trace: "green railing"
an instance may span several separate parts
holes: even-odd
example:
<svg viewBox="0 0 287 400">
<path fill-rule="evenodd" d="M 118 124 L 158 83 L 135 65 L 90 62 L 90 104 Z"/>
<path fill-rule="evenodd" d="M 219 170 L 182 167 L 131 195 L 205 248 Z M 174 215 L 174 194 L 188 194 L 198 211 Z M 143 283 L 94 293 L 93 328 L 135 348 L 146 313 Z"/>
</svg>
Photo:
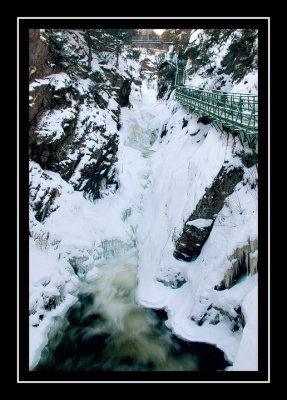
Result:
<svg viewBox="0 0 287 400">
<path fill-rule="evenodd" d="M 176 87 L 175 99 L 183 105 L 188 107 L 194 112 L 202 116 L 206 116 L 217 122 L 229 128 L 234 131 L 240 131 L 247 135 L 257 135 L 258 131 L 258 95 L 225 92 L 211 89 L 206 89 L 185 85 L 186 77 L 186 60 L 175 59 L 175 53 L 163 53 L 159 55 L 157 63 L 159 65 L 166 62 L 176 68 L 175 89 Z"/>
<path fill-rule="evenodd" d="M 235 132 L 239 132 L 243 134 L 247 141 L 252 151 L 254 160 L 257 167 L 256 136 L 258 133 L 258 95 L 226 92 L 212 89 L 207 89 L 185 85 L 186 77 L 186 68 L 187 60 L 175 59 L 175 53 L 169 53 L 163 53 L 159 55 L 157 62 L 158 67 L 165 62 L 176 68 L 175 87 L 175 99 L 182 105 L 187 107 L 192 111 L 202 117 L 208 117 L 216 128 L 216 123 L 221 125 L 224 128 L 228 128 Z M 239 135 L 241 142 L 243 138 Z"/>
<path fill-rule="evenodd" d="M 231 128 L 234 131 L 241 131 L 246 135 L 256 135 L 258 132 L 258 95 L 229 93 L 216 90 L 202 89 L 201 88 L 176 85 L 176 90 L 175 99 L 184 106 L 188 106 L 191 110 L 203 116 L 207 116 L 219 123 Z"/>
</svg>

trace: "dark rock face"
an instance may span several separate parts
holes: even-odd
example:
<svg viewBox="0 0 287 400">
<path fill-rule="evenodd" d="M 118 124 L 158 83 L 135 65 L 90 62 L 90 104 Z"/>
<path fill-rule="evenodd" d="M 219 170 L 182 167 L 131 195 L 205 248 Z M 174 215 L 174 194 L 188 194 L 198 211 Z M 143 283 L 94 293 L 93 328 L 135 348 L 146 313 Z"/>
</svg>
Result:
<svg viewBox="0 0 287 400">
<path fill-rule="evenodd" d="M 62 120 L 61 125 L 63 132 L 59 139 L 54 139 L 53 136 L 47 137 L 43 139 L 41 133 L 36 130 L 32 130 L 30 137 L 30 156 L 32 160 L 36 162 L 44 169 L 48 169 L 60 173 L 64 179 L 67 179 L 66 172 L 59 166 L 60 162 L 67 158 L 67 155 L 70 150 L 74 135 L 77 122 L 78 111 L 74 109 L 75 113 L 70 119 L 65 118 Z M 73 170 L 73 166 L 68 169 Z"/>
<path fill-rule="evenodd" d="M 196 259 L 200 253 L 203 246 L 209 235 L 212 228 L 213 223 L 212 221 L 212 225 L 207 227 L 201 228 L 194 226 L 190 226 L 185 224 L 182 235 L 180 237 L 180 241 L 177 242 L 176 249 L 174 253 L 174 257 L 181 260 L 186 261 L 192 261 Z"/>
<path fill-rule="evenodd" d="M 243 151 L 239 153 L 237 153 L 237 154 L 241 160 L 244 166 L 248 168 L 250 168 L 256 164 L 254 157 L 251 153 L 247 153 Z"/>
<path fill-rule="evenodd" d="M 105 78 L 109 80 L 111 82 L 111 86 L 113 87 L 117 96 L 116 102 L 117 101 L 118 102 L 120 107 L 124 107 L 129 106 L 129 97 L 131 90 L 132 77 L 130 78 L 124 78 L 120 75 L 119 75 L 115 69 L 109 69 L 103 66 L 102 65 L 102 69 L 104 72 Z"/>
<path fill-rule="evenodd" d="M 52 212 L 58 208 L 54 204 L 55 198 L 60 196 L 62 188 L 61 186 L 57 187 L 53 183 L 50 177 L 36 164 L 31 164 L 29 171 L 30 176 L 29 189 L 29 203 L 34 213 L 36 220 L 41 222 Z M 38 184 L 41 179 L 42 185 Z"/>
<path fill-rule="evenodd" d="M 119 96 L 119 105 L 122 107 L 128 106 L 129 104 L 129 97 L 131 90 L 131 80 L 127 79 L 123 81 L 120 91 Z"/>
<path fill-rule="evenodd" d="M 46 104 L 46 89 L 47 85 L 41 85 L 34 89 L 33 98 L 33 103 L 30 105 L 29 110 L 29 124 L 30 132 L 33 132 L 38 121 L 42 114 L 47 108 L 45 102 Z M 29 138 L 30 139 L 31 135 Z"/>
<path fill-rule="evenodd" d="M 87 182 L 83 188 L 83 191 L 90 197 L 94 200 L 101 197 L 101 189 L 104 189 L 108 186 L 115 185 L 115 191 L 118 187 L 118 182 L 116 178 L 116 172 L 114 166 L 114 164 L 117 160 L 118 143 L 119 139 L 117 134 L 112 135 L 107 143 L 102 149 L 99 155 L 96 160 L 95 164 L 89 169 L 83 171 L 81 179 L 79 183 L 79 188 L 83 180 L 87 179 Z"/>
<path fill-rule="evenodd" d="M 212 184 L 210 188 L 206 188 L 204 195 L 198 203 L 194 211 L 185 223 L 183 229 L 182 233 L 176 241 L 174 254 L 174 258 L 185 261 L 194 261 L 199 255 L 204 244 L 208 238 L 212 229 L 216 217 L 224 205 L 224 200 L 233 192 L 234 188 L 243 178 L 243 170 L 239 168 L 222 167 Z M 207 220 L 206 223 L 198 225 L 195 221 L 199 219 Z"/>
<path fill-rule="evenodd" d="M 167 92 L 170 96 L 170 94 L 174 87 L 175 81 L 175 77 L 176 69 L 167 63 L 163 63 L 161 67 L 158 74 L 158 99 L 160 99 L 164 97 Z"/>
<path fill-rule="evenodd" d="M 203 116 L 199 118 L 197 122 L 206 125 L 210 124 L 212 121 L 212 119 L 207 116 Z"/>
<path fill-rule="evenodd" d="M 49 298 L 46 302 L 44 306 L 45 310 L 49 310 L 49 311 L 56 308 L 56 306 L 60 304 L 60 296 L 55 295 L 50 297 Z"/>
<path fill-rule="evenodd" d="M 39 202 L 34 204 L 34 210 L 36 211 L 35 216 L 36 219 L 40 222 L 41 222 L 50 214 L 51 210 L 51 206 L 53 205 L 56 195 L 56 189 L 49 190 L 51 189 L 49 187 L 44 193 L 40 201 Z M 46 203 L 45 201 L 44 199 L 46 199 Z"/>
<path fill-rule="evenodd" d="M 47 46 L 40 38 L 40 29 L 29 29 L 29 71 L 30 81 L 35 79 L 40 78 L 51 73 L 52 73 L 52 68 L 49 64 L 52 59 L 49 53 Z"/>
</svg>

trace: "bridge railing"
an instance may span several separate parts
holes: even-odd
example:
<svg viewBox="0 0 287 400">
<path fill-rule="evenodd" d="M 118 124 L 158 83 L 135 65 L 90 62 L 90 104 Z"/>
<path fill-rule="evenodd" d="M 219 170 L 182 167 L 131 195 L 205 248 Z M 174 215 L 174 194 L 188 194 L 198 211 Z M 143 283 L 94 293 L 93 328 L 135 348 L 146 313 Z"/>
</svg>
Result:
<svg viewBox="0 0 287 400">
<path fill-rule="evenodd" d="M 235 131 L 240 131 L 247 135 L 256 135 L 258 132 L 258 95 L 226 92 L 213 89 L 206 89 L 185 85 L 186 71 L 186 65 L 187 61 L 176 58 L 174 52 L 160 54 L 158 58 L 158 65 L 167 62 L 176 68 L 176 77 L 175 82 L 176 92 L 175 99 L 183 105 L 188 107 L 201 115 L 205 115 L 218 122 L 229 127 Z"/>
<path fill-rule="evenodd" d="M 154 44 L 158 45 L 167 44 L 172 45 L 177 44 L 177 42 L 171 41 L 152 40 L 147 40 L 133 39 L 131 42 L 131 44 Z"/>
<path fill-rule="evenodd" d="M 175 97 L 177 101 L 202 115 L 208 116 L 218 122 L 230 127 L 235 131 L 242 131 L 248 135 L 258 133 L 258 95 L 231 93 L 209 89 L 205 89 L 189 86 L 176 86 L 176 93 Z"/>
</svg>

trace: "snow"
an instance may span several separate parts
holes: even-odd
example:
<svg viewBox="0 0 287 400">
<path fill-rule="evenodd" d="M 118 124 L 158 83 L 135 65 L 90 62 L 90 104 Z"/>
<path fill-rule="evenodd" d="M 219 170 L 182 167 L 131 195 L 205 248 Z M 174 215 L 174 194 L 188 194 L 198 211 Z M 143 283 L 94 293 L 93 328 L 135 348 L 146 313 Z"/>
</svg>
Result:
<svg viewBox="0 0 287 400">
<path fill-rule="evenodd" d="M 191 34 L 190 36 L 189 43 L 198 44 L 199 42 L 200 35 L 204 34 L 202 29 L 195 29 Z"/>
<path fill-rule="evenodd" d="M 236 83 L 232 82 L 232 74 L 228 75 L 222 72 L 222 67 L 221 63 L 228 51 L 228 49 L 234 38 L 239 35 L 239 30 L 228 37 L 228 39 L 220 43 L 215 43 L 210 47 L 209 52 L 210 53 L 208 66 L 200 67 L 198 71 L 191 76 L 187 74 L 186 84 L 191 86 L 202 87 L 208 89 L 216 89 L 220 86 L 220 90 L 233 93 L 258 94 L 258 71 L 254 70 L 246 74 L 240 82 Z M 190 34 L 189 44 L 193 46 L 197 45 L 208 38 L 203 29 L 196 29 Z M 206 73 L 206 69 L 210 68 L 211 65 L 215 67 L 214 73 L 210 76 Z M 187 70 L 192 66 L 189 59 L 187 65 Z M 215 74 L 220 70 L 220 75 Z"/>
<path fill-rule="evenodd" d="M 48 85 L 48 84 L 54 87 L 55 91 L 57 91 L 70 85 L 71 83 L 71 79 L 66 73 L 62 72 L 61 73 L 53 74 L 41 79 L 37 79 L 31 83 L 30 83 L 29 87 L 29 91 L 33 91 L 36 87 L 44 85 Z"/>
<path fill-rule="evenodd" d="M 258 75 L 257 71 L 253 71 L 245 75 L 245 76 L 239 83 L 233 86 L 230 92 L 233 93 L 239 93 L 258 94 Z"/>
<path fill-rule="evenodd" d="M 75 300 L 81 278 L 90 283 L 102 275 L 101 266 L 114 252 L 125 254 L 137 244 L 138 262 L 136 298 L 139 304 L 148 307 L 165 309 L 168 313 L 167 327 L 182 339 L 211 343 L 223 350 L 227 358 L 235 364 L 229 370 L 256 370 L 258 357 L 257 346 L 257 274 L 243 278 L 237 285 L 223 291 L 214 290 L 214 286 L 220 282 L 230 265 L 228 258 L 236 249 L 257 238 L 257 192 L 247 184 L 239 183 L 216 219 L 209 238 L 197 259 L 192 264 L 176 260 L 173 256 L 175 238 L 179 236 L 184 224 L 224 163 L 235 165 L 238 161 L 233 156 L 233 148 L 240 145 L 229 137 L 222 135 L 212 127 L 197 122 L 197 117 L 174 102 L 174 92 L 168 100 L 157 100 L 156 81 L 145 79 L 140 88 L 132 83 L 130 98 L 131 108 L 121 108 L 121 124 L 117 168 L 120 185 L 118 190 L 94 202 L 84 198 L 82 193 L 74 190 L 71 184 L 79 179 L 79 171 L 89 160 L 89 146 L 102 147 L 102 139 L 86 136 L 86 151 L 69 183 L 63 180 L 59 174 L 45 170 L 50 186 L 61 188 L 61 195 L 55 199 L 55 210 L 41 224 L 30 215 L 33 236 L 30 241 L 30 369 L 37 364 L 54 316 L 63 314 Z M 215 326 L 207 322 L 200 326 L 191 318 L 201 315 L 210 304 L 231 312 L 240 304 L 247 324 L 242 331 L 232 332 L 228 322 L 223 320 Z M 104 126 L 107 132 L 114 132 L 116 123 L 105 110 L 96 107 L 92 113 L 88 106 L 80 104 L 76 132 L 81 136 L 81 126 L 85 120 Z M 73 118 L 72 108 L 48 112 L 42 121 L 39 131 L 43 136 L 56 132 L 57 139 L 63 131 L 60 122 L 64 118 Z M 68 83 L 66 74 L 58 74 L 33 82 L 31 89 L 51 81 L 57 90 Z M 118 69 L 122 75 L 128 77 L 127 66 L 134 69 L 134 75 L 139 74 L 139 63 L 120 55 Z M 171 279 L 179 271 L 187 282 L 177 289 L 161 283 L 161 279 Z M 44 299 L 50 296 L 60 296 L 62 302 L 52 311 L 43 311 Z M 240 92 L 245 86 L 252 92 L 256 85 L 256 75 L 250 74 L 247 84 L 242 83 L 233 89 Z M 187 223 L 200 228 L 209 227 L 213 220 L 199 219 Z M 81 94 L 89 90 L 90 79 L 80 79 L 77 87 Z M 245 172 L 245 180 L 251 183 L 256 175 L 255 167 Z M 109 98 L 108 110 L 116 110 L 118 106 L 114 99 Z M 71 265 L 71 259 L 80 267 L 79 277 L 75 274 Z M 41 174 L 33 173 L 32 177 L 36 187 L 37 179 L 43 185 Z M 99 69 L 98 60 L 93 56 L 92 65 L 93 70 Z M 198 76 L 193 79 L 192 84 L 199 85 L 204 82 Z M 197 40 L 200 32 L 196 30 L 190 40 Z M 114 60 L 108 60 L 107 68 L 114 68 Z M 162 128 L 166 127 L 167 134 L 161 138 Z M 189 122 L 182 128 L 183 118 Z M 140 60 L 148 56 L 143 51 Z M 44 314 L 43 320 L 39 321 L 39 315 Z"/>
<path fill-rule="evenodd" d="M 63 134 L 64 136 L 64 129 L 62 123 L 64 119 L 71 120 L 75 118 L 75 112 L 73 107 L 65 109 L 53 110 L 47 111 L 43 117 L 39 125 L 36 133 L 43 136 L 50 136 L 53 141 L 60 139 Z"/>
<path fill-rule="evenodd" d="M 211 234 L 198 259 L 192 263 L 185 263 L 174 259 L 172 255 L 174 249 L 173 238 L 179 234 L 185 221 L 195 208 L 197 203 L 220 169 L 224 162 L 234 163 L 232 153 L 233 144 L 214 129 L 196 123 L 196 117 L 190 118 L 186 129 L 180 129 L 183 115 L 179 107 L 171 117 L 169 110 L 162 105 L 162 112 L 156 116 L 156 126 L 167 125 L 168 133 L 161 142 L 157 140 L 152 147 L 155 152 L 151 157 L 151 183 L 144 194 L 143 210 L 137 229 L 139 256 L 139 263 L 137 297 L 140 303 L 147 307 L 167 309 L 168 316 L 167 326 L 179 336 L 188 340 L 202 341 L 216 345 L 223 349 L 228 359 L 233 362 L 242 336 L 232 332 L 227 324 L 212 325 L 207 323 L 199 327 L 190 317 L 197 316 L 211 304 L 215 305 L 220 303 L 219 298 L 228 297 L 225 304 L 232 304 L 231 309 L 240 304 L 250 288 L 249 284 L 256 286 L 258 282 L 251 277 L 237 287 L 238 291 L 227 289 L 228 295 L 214 290 L 214 286 L 220 282 L 228 265 L 226 261 L 235 249 L 247 243 L 248 238 L 253 239 L 257 237 L 257 196 L 248 186 L 238 185 L 236 190 L 229 198 L 230 204 L 222 209 L 216 220 Z M 174 271 L 181 271 L 188 282 L 176 290 L 158 282 Z M 199 227 L 209 226 L 211 220 L 199 220 L 190 222 Z M 191 137 L 187 132 L 195 132 L 200 125 L 201 130 L 195 137 Z M 150 125 L 154 122 L 151 118 Z"/>
<path fill-rule="evenodd" d="M 213 220 L 211 219 L 204 219 L 200 218 L 195 220 L 187 222 L 186 225 L 193 226 L 195 226 L 197 228 L 202 229 L 206 227 L 208 227 L 212 224 Z"/>
<path fill-rule="evenodd" d="M 244 329 L 241 341 L 235 359 L 232 369 L 234 371 L 258 371 L 258 290 L 257 285 L 251 292 L 247 294 L 244 300 L 242 305 L 244 314 L 246 319 L 246 326 Z"/>
</svg>

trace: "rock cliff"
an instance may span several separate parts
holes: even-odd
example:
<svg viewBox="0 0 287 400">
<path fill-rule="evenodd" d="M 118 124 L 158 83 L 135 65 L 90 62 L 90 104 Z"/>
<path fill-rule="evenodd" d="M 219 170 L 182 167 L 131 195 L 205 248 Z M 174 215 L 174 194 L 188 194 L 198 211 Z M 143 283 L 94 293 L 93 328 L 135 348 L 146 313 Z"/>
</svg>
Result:
<svg viewBox="0 0 287 400">
<path fill-rule="evenodd" d="M 80 190 L 93 199 L 102 197 L 106 190 L 116 190 L 118 185 L 115 167 L 117 160 L 118 132 L 120 125 L 120 107 L 129 106 L 129 95 L 132 78 L 126 73 L 121 74 L 114 64 L 113 53 L 107 51 L 95 54 L 94 50 L 90 53 L 84 30 L 50 30 L 30 29 L 29 63 L 30 75 L 29 122 L 30 128 L 29 135 L 30 159 L 37 163 L 43 169 L 47 169 L 59 173 L 64 180 L 71 183 L 76 190 Z M 43 206 L 48 201 L 51 205 L 53 201 L 53 193 L 48 191 L 44 197 L 49 196 L 49 200 L 43 199 Z M 111 36 L 109 45 L 113 46 L 113 40 Z M 36 215 L 43 217 L 43 211 Z M 34 182 L 30 182 L 31 190 Z"/>
</svg>

